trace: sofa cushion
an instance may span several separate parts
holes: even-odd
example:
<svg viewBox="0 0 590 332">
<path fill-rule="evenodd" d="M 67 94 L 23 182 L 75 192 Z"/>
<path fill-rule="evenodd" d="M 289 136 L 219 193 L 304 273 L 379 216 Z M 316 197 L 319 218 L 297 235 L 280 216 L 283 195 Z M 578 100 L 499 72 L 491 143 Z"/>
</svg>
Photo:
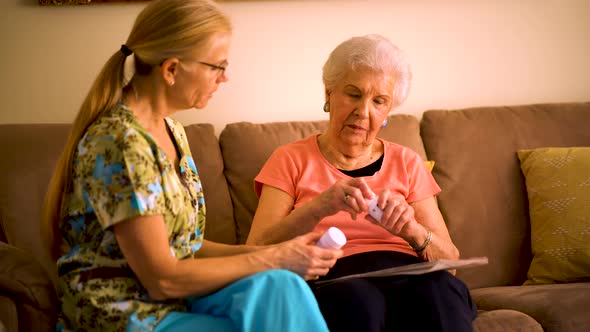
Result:
<svg viewBox="0 0 590 332">
<path fill-rule="evenodd" d="M 496 332 L 515 331 L 538 332 L 543 332 L 543 329 L 540 324 L 531 317 L 519 311 L 501 309 L 499 310 L 495 310 L 487 311 L 479 310 L 476 318 L 473 322 L 473 332 Z"/>
<path fill-rule="evenodd" d="M 519 311 L 529 315 L 542 325 L 545 332 L 567 332 L 590 331 L 590 321 L 587 316 L 590 305 L 590 283 L 572 283 L 568 284 L 535 285 L 521 286 L 491 287 L 471 290 L 471 294 L 477 305 L 478 309 L 485 310 L 508 309 Z"/>
<path fill-rule="evenodd" d="M 531 223 L 531 237 L 533 258 L 528 271 L 526 284 L 554 283 L 590 280 L 590 147 L 583 148 L 544 148 L 517 151 L 521 166 L 526 182 Z"/>
<path fill-rule="evenodd" d="M 17 309 L 15 304 L 10 297 L 6 296 L 0 291 L 0 332 L 19 331 L 18 326 L 18 316 Z"/>
<path fill-rule="evenodd" d="M 421 132 L 429 159 L 437 161 L 433 174 L 443 191 L 438 196 L 439 206 L 447 224 L 452 238 L 464 257 L 489 256 L 489 262 L 486 266 L 458 271 L 457 275 L 467 283 L 470 288 L 488 286 L 519 285 L 524 282 L 531 259 L 530 229 L 525 185 L 516 154 L 517 150 L 550 146 L 561 147 L 590 145 L 590 103 L 566 103 L 503 107 L 487 107 L 451 111 L 433 110 L 424 113 L 421 124 Z"/>
<path fill-rule="evenodd" d="M 206 208 L 206 221 L 205 238 L 212 241 L 230 244 L 237 244 L 237 235 L 231 201 L 228 186 L 223 173 L 224 166 L 222 157 L 217 138 L 214 132 L 214 127 L 210 124 L 193 124 L 185 127 L 187 138 L 202 184 L 204 193 Z"/>
<path fill-rule="evenodd" d="M 55 318 L 57 314 L 57 309 L 55 305 L 57 299 L 54 287 L 50 278 L 38 261 L 31 255 L 25 251 L 5 243 L 0 243 L 0 257 L 2 257 L 2 263 L 0 266 L 0 294 L 8 294 L 14 302 L 17 309 L 19 319 L 19 329 L 22 331 L 42 331 L 47 330 L 47 327 L 55 324 Z"/>
<path fill-rule="evenodd" d="M 31 253 L 38 259 L 46 270 L 55 278 L 55 266 L 48 252 L 42 245 L 39 227 L 40 223 L 40 212 L 48 183 L 68 135 L 70 126 L 65 124 L 24 124 L 22 125 L 0 125 L 0 155 L 3 159 L 0 163 L 0 220 L 8 243 Z"/>
<path fill-rule="evenodd" d="M 271 153 L 280 145 L 290 143 L 316 133 L 323 132 L 327 127 L 329 121 L 311 121 L 307 122 L 281 122 L 257 124 L 245 122 L 228 124 L 221 132 L 219 140 L 225 164 L 225 174 L 230 189 L 238 231 L 238 242 L 244 243 L 248 235 L 258 199 L 254 191 L 254 179 Z M 419 121 L 413 116 L 400 114 L 390 116 L 386 127 L 381 130 L 379 137 L 410 147 L 426 159 L 423 145 L 419 133 Z"/>
</svg>

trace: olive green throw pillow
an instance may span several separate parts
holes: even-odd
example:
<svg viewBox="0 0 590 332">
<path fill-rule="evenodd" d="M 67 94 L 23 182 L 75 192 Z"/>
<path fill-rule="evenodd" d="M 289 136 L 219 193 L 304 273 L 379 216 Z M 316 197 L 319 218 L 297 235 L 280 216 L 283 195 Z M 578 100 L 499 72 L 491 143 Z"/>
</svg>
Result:
<svg viewBox="0 0 590 332">
<path fill-rule="evenodd" d="M 425 161 L 424 163 L 427 168 L 431 173 L 433 169 L 435 164 L 435 161 L 431 160 L 427 160 L 429 161 Z"/>
<path fill-rule="evenodd" d="M 581 147 L 577 148 L 544 148 L 518 151 L 521 169 L 525 178 L 531 224 L 531 236 L 533 259 L 528 271 L 526 284 L 539 284 L 573 282 L 590 280 L 590 147 Z"/>
</svg>

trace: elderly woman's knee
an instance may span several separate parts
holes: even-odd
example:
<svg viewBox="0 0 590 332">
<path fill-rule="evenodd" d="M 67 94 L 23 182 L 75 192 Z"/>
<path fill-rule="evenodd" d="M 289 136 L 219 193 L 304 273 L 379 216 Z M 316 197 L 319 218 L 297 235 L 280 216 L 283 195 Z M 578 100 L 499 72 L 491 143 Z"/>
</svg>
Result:
<svg viewBox="0 0 590 332">
<path fill-rule="evenodd" d="M 470 295 L 468 287 L 462 281 L 446 271 L 439 271 L 418 276 L 413 280 L 414 288 L 418 294 L 423 294 L 427 297 L 439 296 L 446 297 L 450 295 L 459 296 L 465 300 L 469 299 Z"/>
</svg>

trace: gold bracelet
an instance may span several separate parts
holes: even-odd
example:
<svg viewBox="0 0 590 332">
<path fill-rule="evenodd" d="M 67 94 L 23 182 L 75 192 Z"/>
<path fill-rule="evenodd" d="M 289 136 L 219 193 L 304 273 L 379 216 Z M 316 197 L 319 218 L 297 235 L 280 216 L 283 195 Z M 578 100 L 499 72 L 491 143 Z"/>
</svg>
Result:
<svg viewBox="0 0 590 332">
<path fill-rule="evenodd" d="M 412 248 L 415 252 L 419 254 L 425 250 L 430 243 L 432 239 L 432 232 L 429 230 L 427 234 L 427 236 L 424 242 L 420 247 L 416 248 L 412 246 Z"/>
</svg>

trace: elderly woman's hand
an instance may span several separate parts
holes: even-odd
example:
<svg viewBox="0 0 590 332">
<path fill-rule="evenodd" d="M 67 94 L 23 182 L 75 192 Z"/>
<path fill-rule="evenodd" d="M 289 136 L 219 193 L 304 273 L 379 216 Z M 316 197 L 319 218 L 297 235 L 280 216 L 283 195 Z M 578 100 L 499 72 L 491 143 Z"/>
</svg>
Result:
<svg viewBox="0 0 590 332">
<path fill-rule="evenodd" d="M 336 260 L 342 256 L 342 250 L 321 248 L 315 245 L 322 234 L 311 232 L 288 241 L 283 242 L 272 246 L 271 251 L 271 259 L 275 262 L 275 266 L 289 270 L 299 275 L 306 280 L 314 280 L 327 274 L 330 268 L 334 266 Z"/>
<path fill-rule="evenodd" d="M 383 214 L 380 223 L 372 217 L 367 215 L 368 220 L 383 227 L 393 234 L 401 237 L 407 240 L 411 239 L 415 234 L 420 232 L 423 228 L 415 219 L 413 207 L 409 205 L 403 197 L 393 195 L 390 191 L 386 189 L 379 194 L 378 199 L 377 206 L 383 210 Z"/>
<path fill-rule="evenodd" d="M 368 206 L 365 199 L 373 198 L 374 194 L 363 178 L 350 178 L 339 180 L 327 190 L 321 194 L 316 198 L 319 202 L 326 215 L 332 215 L 341 211 L 345 211 L 349 213 L 354 220 L 358 214 L 368 211 Z"/>
</svg>

